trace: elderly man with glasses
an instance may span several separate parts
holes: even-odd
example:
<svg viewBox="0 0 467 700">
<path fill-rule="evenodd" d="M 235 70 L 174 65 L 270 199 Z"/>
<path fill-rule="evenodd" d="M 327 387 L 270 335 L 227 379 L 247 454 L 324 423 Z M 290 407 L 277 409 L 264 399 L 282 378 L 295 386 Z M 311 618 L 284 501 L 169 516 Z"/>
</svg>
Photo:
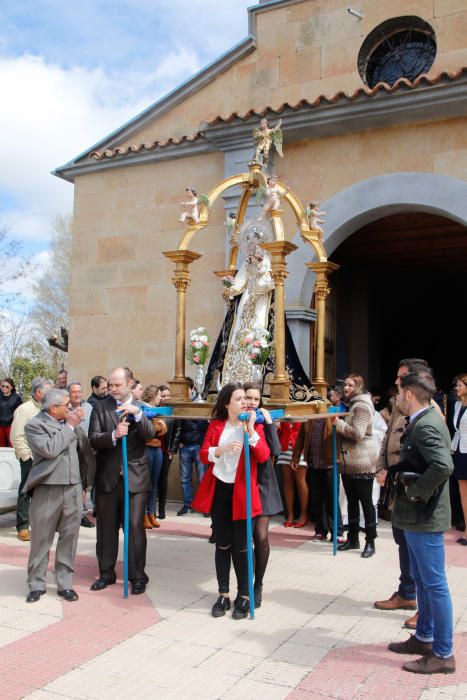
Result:
<svg viewBox="0 0 467 700">
<path fill-rule="evenodd" d="M 58 595 L 68 602 L 77 601 L 78 596 L 72 587 L 72 578 L 82 510 L 82 490 L 77 446 L 78 440 L 75 430 L 85 416 L 82 407 L 70 410 L 68 392 L 57 389 L 50 389 L 41 400 L 41 411 L 25 425 L 25 433 L 32 455 L 33 465 L 24 489 L 32 498 L 30 509 L 31 527 L 31 544 L 28 565 L 28 584 L 30 591 L 26 599 L 29 603 L 37 602 L 46 591 L 46 578 L 49 555 L 56 531 L 58 535 L 55 558 L 55 572 Z"/>
</svg>

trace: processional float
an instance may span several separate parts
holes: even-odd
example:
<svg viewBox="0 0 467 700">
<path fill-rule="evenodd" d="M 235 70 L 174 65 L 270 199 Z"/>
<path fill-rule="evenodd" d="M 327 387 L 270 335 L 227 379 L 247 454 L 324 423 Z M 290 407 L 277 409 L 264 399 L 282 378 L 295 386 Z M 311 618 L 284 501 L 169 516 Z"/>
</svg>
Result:
<svg viewBox="0 0 467 700">
<path fill-rule="evenodd" d="M 274 283 L 274 376 L 268 380 L 271 395 L 266 405 L 273 408 L 283 408 L 287 416 L 304 416 L 314 414 L 324 407 L 321 401 L 296 402 L 290 400 L 290 380 L 286 367 L 285 336 L 285 281 L 288 275 L 287 256 L 298 248 L 290 240 L 298 229 L 303 240 L 311 247 L 316 261 L 304 263 L 315 273 L 315 299 L 316 321 L 315 350 L 315 373 L 312 382 L 319 398 L 326 399 L 325 352 L 326 299 L 330 291 L 328 276 L 340 266 L 328 261 L 322 240 L 323 232 L 317 204 L 312 203 L 305 209 L 297 195 L 274 175 L 264 172 L 273 144 L 282 156 L 280 122 L 272 129 L 264 118 L 254 134 L 257 142 L 254 156 L 246 172 L 233 175 L 221 181 L 208 193 L 198 197 L 195 189 L 187 188 L 187 202 L 181 202 L 182 212 L 180 219 L 186 226 L 176 249 L 162 253 L 174 263 L 173 283 L 176 290 L 176 318 L 175 373 L 170 383 L 172 403 L 175 415 L 208 415 L 210 408 L 209 402 L 191 403 L 188 380 L 185 374 L 186 321 L 187 293 L 190 283 L 190 266 L 202 256 L 189 248 L 197 233 L 208 225 L 212 208 L 216 200 L 232 188 L 241 188 L 236 215 L 231 214 L 228 268 L 213 273 L 219 278 L 234 277 L 237 271 L 238 233 L 247 219 L 247 208 L 252 196 L 265 192 L 267 199 L 257 220 L 266 219 L 272 232 L 272 240 L 260 244 L 268 253 L 271 263 L 271 273 Z M 287 237 L 282 217 L 281 201 L 286 203 L 294 215 L 296 226 Z"/>
</svg>

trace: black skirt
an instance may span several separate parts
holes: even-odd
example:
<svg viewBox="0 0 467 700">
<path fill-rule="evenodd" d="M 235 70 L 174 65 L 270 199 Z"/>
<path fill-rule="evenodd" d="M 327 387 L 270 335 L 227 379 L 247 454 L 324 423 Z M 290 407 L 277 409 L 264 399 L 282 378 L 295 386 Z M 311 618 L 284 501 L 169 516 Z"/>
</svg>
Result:
<svg viewBox="0 0 467 700">
<path fill-rule="evenodd" d="M 467 453 L 460 453 L 459 448 L 452 454 L 454 465 L 454 469 L 453 476 L 458 480 L 467 480 Z"/>
</svg>

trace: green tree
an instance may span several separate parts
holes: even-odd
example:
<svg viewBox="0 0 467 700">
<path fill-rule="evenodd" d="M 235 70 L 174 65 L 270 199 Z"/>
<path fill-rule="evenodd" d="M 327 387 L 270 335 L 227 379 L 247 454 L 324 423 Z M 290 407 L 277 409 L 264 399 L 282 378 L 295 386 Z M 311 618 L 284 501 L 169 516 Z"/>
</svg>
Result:
<svg viewBox="0 0 467 700">
<path fill-rule="evenodd" d="M 42 357 L 34 357 L 34 351 L 32 356 L 28 356 L 22 355 L 15 358 L 12 363 L 10 375 L 14 381 L 18 391 L 22 394 L 23 400 L 31 395 L 31 384 L 33 379 L 38 376 L 44 376 L 48 377 L 50 373 L 50 368 Z"/>
</svg>

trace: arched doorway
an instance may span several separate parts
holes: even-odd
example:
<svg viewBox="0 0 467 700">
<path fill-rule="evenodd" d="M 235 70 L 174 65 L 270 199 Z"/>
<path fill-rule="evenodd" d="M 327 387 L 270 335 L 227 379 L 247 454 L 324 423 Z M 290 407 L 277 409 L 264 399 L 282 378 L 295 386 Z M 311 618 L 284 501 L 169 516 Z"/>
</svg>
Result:
<svg viewBox="0 0 467 700">
<path fill-rule="evenodd" d="M 334 251 L 331 260 L 342 266 L 332 278 L 337 310 L 336 347 L 336 376 L 342 376 L 349 371 L 359 371 L 367 376 L 369 384 L 385 389 L 393 383 L 395 368 L 402 357 L 424 357 L 432 365 L 440 388 L 448 389 L 452 378 L 457 372 L 464 371 L 467 360 L 461 337 L 463 324 L 463 311 L 466 307 L 467 295 L 464 282 L 467 265 L 467 228 L 451 219 L 423 212 L 410 212 L 384 217 L 362 227 L 346 240 Z"/>
<path fill-rule="evenodd" d="M 362 372 L 371 384 L 388 386 L 392 383 L 395 365 L 402 356 L 421 355 L 433 363 L 440 385 L 448 386 L 453 373 L 465 369 L 459 340 L 461 315 L 465 300 L 460 278 L 467 265 L 467 182 L 452 177 L 419 172 L 400 172 L 372 177 L 359 182 L 334 195 L 321 205 L 328 212 L 323 242 L 329 259 L 340 264 L 342 269 L 331 277 L 331 287 L 336 289 L 335 301 L 336 331 L 332 350 L 335 354 L 336 376 L 326 376 L 329 383 L 349 370 Z M 302 262 L 308 251 L 297 235 L 294 240 L 298 249 L 289 267 L 289 278 L 286 288 L 288 305 L 303 310 L 303 319 L 296 333 L 298 339 L 310 339 L 310 325 L 304 315 L 312 304 L 315 276 L 309 271 L 304 274 Z M 415 310 L 415 323 L 407 309 Z M 412 329 L 418 327 L 418 336 Z"/>
</svg>

